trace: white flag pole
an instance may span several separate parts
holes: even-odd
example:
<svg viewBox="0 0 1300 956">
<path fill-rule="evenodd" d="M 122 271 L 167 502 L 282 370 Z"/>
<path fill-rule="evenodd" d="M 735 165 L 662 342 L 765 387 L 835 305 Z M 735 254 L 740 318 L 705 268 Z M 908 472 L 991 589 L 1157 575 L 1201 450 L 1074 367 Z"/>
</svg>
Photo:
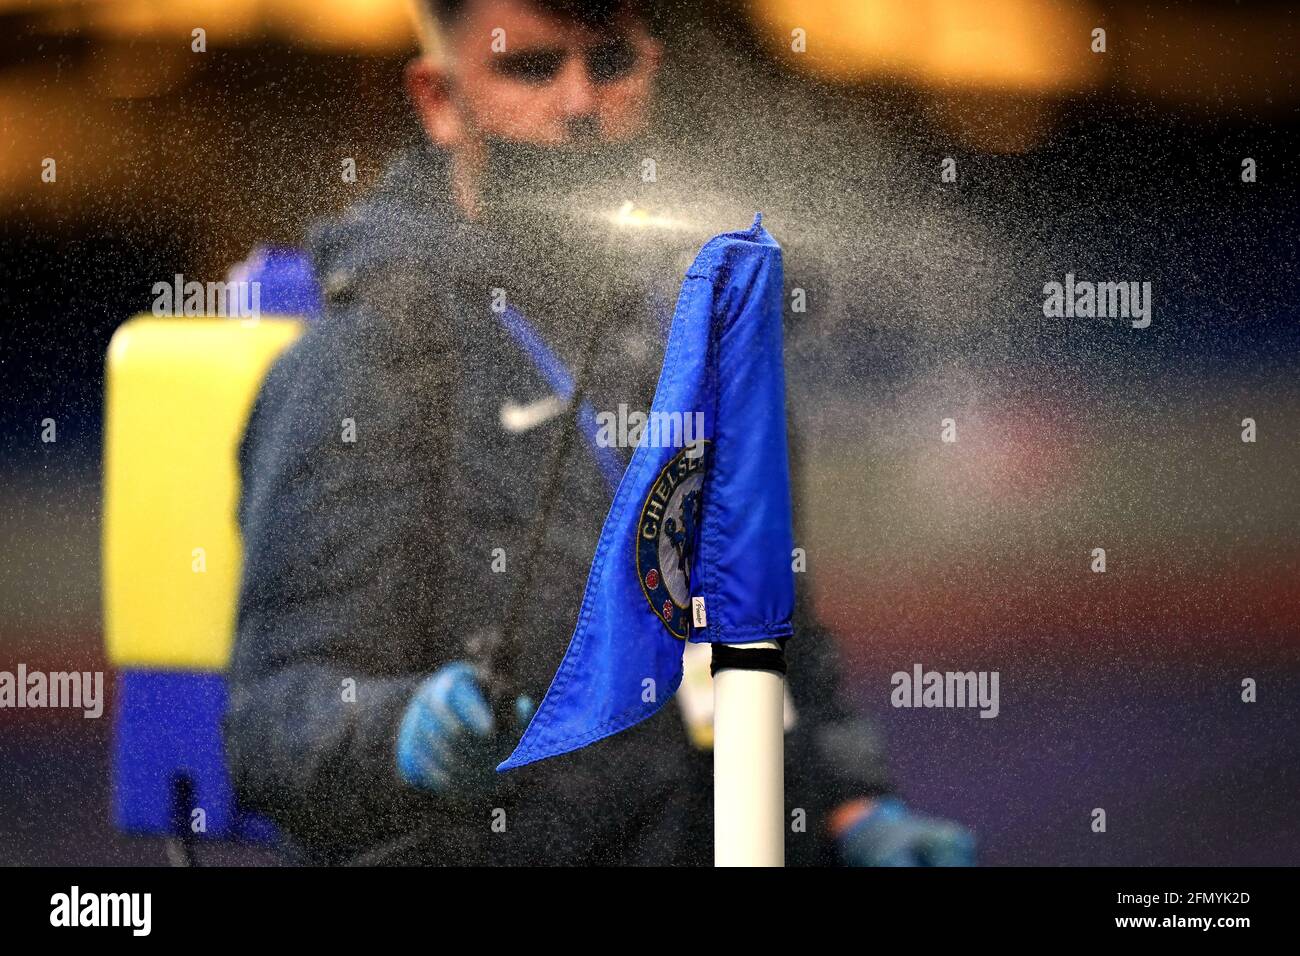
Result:
<svg viewBox="0 0 1300 956">
<path fill-rule="evenodd" d="M 784 669 L 781 645 L 776 640 L 726 646 L 714 644 L 714 829 L 716 866 L 784 866 Z M 746 662 L 746 657 L 760 665 L 780 660 L 779 669 L 759 669 Z"/>
</svg>

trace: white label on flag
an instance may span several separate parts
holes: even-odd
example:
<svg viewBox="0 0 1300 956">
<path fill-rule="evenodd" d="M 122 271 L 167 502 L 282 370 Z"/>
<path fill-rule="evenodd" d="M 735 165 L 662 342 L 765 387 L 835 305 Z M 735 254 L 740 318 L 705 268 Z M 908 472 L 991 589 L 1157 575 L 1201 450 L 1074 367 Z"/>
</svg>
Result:
<svg viewBox="0 0 1300 956">
<path fill-rule="evenodd" d="M 705 599 L 701 596 L 696 596 L 692 598 L 693 622 L 695 627 L 702 628 L 707 627 L 707 617 L 705 603 Z"/>
</svg>

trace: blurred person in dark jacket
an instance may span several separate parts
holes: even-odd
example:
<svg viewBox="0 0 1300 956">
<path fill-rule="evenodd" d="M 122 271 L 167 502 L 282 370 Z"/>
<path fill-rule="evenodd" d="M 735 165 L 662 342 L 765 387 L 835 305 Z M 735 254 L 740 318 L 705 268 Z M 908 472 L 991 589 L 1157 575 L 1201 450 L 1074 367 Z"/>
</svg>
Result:
<svg viewBox="0 0 1300 956">
<path fill-rule="evenodd" d="M 268 814 L 311 861 L 452 864 L 683 864 L 711 859 L 711 758 L 695 745 L 678 707 L 584 749 L 498 776 L 492 768 L 509 753 L 568 645 L 611 489 L 629 450 L 596 447 L 578 428 L 570 395 L 576 380 L 593 409 L 649 409 L 681 264 L 704 236 L 632 239 L 599 217 L 578 215 L 632 189 L 640 171 L 660 47 L 633 3 L 544 0 L 428 0 L 441 49 L 410 64 L 406 83 L 428 139 L 397 157 L 369 197 L 314 232 L 309 249 L 324 296 L 323 315 L 271 370 L 254 408 L 241 452 L 244 570 L 225 739 L 236 784 L 245 806 Z M 933 864 L 969 862 L 972 840 L 961 827 L 912 815 L 890 795 L 873 729 L 842 701 L 832 639 L 801 610 L 788 651 L 793 720 L 787 739 L 787 804 L 807 812 L 807 826 L 787 839 L 790 862 Z M 485 664 L 507 636 L 518 649 L 502 676 Z M 514 706 L 493 706 L 493 681 L 505 676 Z"/>
</svg>

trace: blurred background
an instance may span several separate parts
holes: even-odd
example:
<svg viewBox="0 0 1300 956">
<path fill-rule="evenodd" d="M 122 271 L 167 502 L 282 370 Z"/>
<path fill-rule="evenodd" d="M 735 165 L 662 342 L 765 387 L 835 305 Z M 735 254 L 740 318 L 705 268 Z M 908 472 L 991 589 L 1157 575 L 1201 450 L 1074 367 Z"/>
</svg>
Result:
<svg viewBox="0 0 1300 956">
<path fill-rule="evenodd" d="M 853 699 L 879 720 L 901 793 L 919 808 L 971 825 L 990 864 L 1300 864 L 1300 329 L 1297 319 L 1297 25 L 1286 4 L 905 0 L 706 0 L 651 8 L 667 50 L 662 120 L 684 143 L 659 176 L 687 169 L 717 192 L 752 197 L 787 248 L 787 282 L 808 297 L 789 332 L 790 398 L 805 471 L 799 518 L 817 610 L 841 642 Z M 404 0 L 0 0 L 0 421 L 0 669 L 109 670 L 102 648 L 99 542 L 103 359 L 113 329 L 152 303 L 151 286 L 175 274 L 217 281 L 256 244 L 297 245 L 311 222 L 356 200 L 393 151 L 418 136 L 400 82 L 415 45 Z M 116 836 L 107 820 L 110 722 L 59 710 L 0 710 L 0 864 L 163 863 L 160 844 Z M 1002 714 L 891 709 L 889 675 L 917 664 L 936 669 L 1000 671 Z M 1147 330 L 1116 320 L 1043 318 L 1043 285 L 1065 277 L 1152 282 L 1155 312 Z M 1089 832 L 1092 808 L 1107 808 L 1108 833 Z M 958 442 L 939 442 L 942 418 L 956 421 Z M 1242 679 L 1258 682 L 1258 703 L 1241 703 Z M 1107 573 L 1089 571 L 1095 547 L 1107 549 Z M 58 421 L 58 442 L 39 440 L 44 418 Z M 1244 417 L 1258 422 L 1258 442 L 1240 441 Z M 42 182 L 43 159 L 57 159 L 57 183 Z M 342 159 L 355 159 L 358 183 L 339 177 Z M 206 53 L 191 52 L 194 28 L 206 30 Z M 1092 52 L 1094 29 L 1105 29 L 1106 52 Z"/>
</svg>

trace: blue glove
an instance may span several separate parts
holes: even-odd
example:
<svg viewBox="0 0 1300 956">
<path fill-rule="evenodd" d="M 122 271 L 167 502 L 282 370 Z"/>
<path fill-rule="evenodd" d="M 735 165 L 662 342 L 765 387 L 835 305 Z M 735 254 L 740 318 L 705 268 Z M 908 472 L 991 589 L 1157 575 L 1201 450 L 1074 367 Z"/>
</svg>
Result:
<svg viewBox="0 0 1300 956">
<path fill-rule="evenodd" d="M 899 799 L 891 797 L 884 797 L 866 804 L 863 810 L 841 830 L 837 840 L 842 860 L 849 866 L 975 866 L 975 840 L 970 831 L 954 822 L 913 815 Z"/>
<path fill-rule="evenodd" d="M 490 707 L 472 665 L 464 662 L 452 662 L 434 673 L 418 687 L 407 707 L 399 728 L 396 749 L 398 775 L 409 785 L 441 794 L 466 791 L 480 785 L 489 785 L 499 756 L 493 739 L 497 729 Z M 521 697 L 516 703 L 516 714 L 526 722 L 534 708 L 530 699 Z"/>
</svg>

